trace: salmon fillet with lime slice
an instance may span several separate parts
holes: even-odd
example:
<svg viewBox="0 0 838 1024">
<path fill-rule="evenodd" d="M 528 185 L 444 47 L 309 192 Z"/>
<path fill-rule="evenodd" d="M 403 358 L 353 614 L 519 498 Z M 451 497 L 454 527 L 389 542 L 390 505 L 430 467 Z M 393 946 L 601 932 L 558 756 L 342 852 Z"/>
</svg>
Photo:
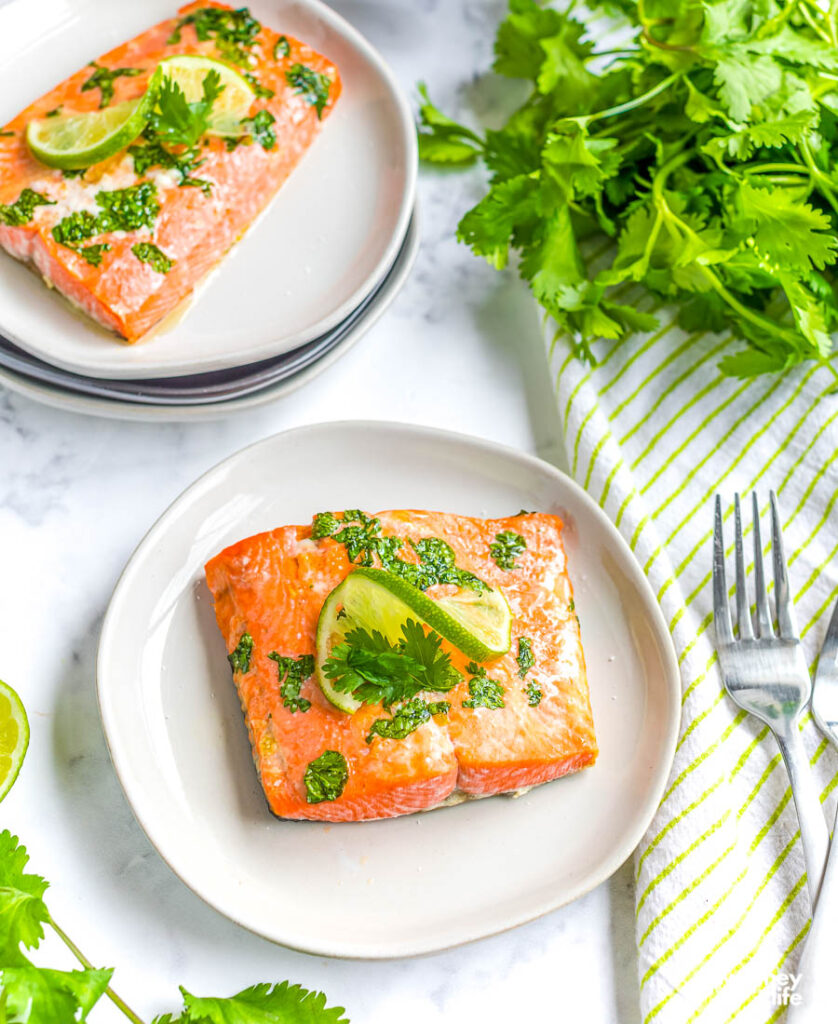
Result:
<svg viewBox="0 0 838 1024">
<path fill-rule="evenodd" d="M 258 771 L 270 809 L 281 818 L 357 821 L 398 816 L 466 798 L 518 791 L 594 764 L 597 752 L 582 645 L 558 517 L 540 512 L 487 520 L 429 511 L 386 511 L 366 520 L 377 537 L 389 538 L 403 561 L 419 563 L 414 543 L 432 537 L 449 545 L 457 569 L 473 575 L 504 594 L 512 614 L 512 642 L 509 652 L 477 666 L 446 640 L 441 644 L 462 679 L 441 696 L 449 706 L 401 738 L 373 735 L 373 722 L 390 716 L 381 705 L 363 704 L 353 715 L 337 708 L 322 693 L 314 673 L 318 618 L 329 595 L 356 567 L 360 555 L 334 536 L 312 537 L 312 526 L 286 526 L 242 540 L 221 552 L 206 564 L 206 579 L 214 599 L 216 617 L 230 657 Z M 312 765 L 327 772 L 339 765 L 332 791 L 311 790 Z M 438 600 L 458 589 L 445 581 L 426 587 L 425 596 Z M 511 551 L 498 555 L 498 535 L 517 538 Z"/>
<path fill-rule="evenodd" d="M 27 263 L 76 307 L 129 342 L 135 342 L 181 304 L 270 202 L 319 133 L 341 92 L 338 68 L 304 43 L 256 22 L 246 10 L 200 0 L 80 69 L 20 113 L 0 131 L 0 245 L 12 256 Z M 159 61 L 177 54 L 195 54 L 232 64 L 254 84 L 256 96 L 249 114 L 253 128 L 249 140 L 231 147 L 225 138 L 204 136 L 193 169 L 185 175 L 172 166 L 150 164 L 153 154 L 141 138 L 133 145 L 76 176 L 45 166 L 32 155 L 25 141 L 26 124 L 54 113 L 87 112 L 142 96 Z M 103 202 L 128 212 L 121 225 L 92 229 L 89 222 L 102 214 Z M 218 12 L 230 12 L 229 28 L 219 21 Z"/>
</svg>

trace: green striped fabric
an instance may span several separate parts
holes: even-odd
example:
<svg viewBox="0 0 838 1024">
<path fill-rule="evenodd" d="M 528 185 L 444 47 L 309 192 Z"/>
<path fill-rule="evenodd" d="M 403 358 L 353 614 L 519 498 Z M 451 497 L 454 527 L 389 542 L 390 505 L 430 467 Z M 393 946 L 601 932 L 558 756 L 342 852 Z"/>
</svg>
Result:
<svg viewBox="0 0 838 1024">
<path fill-rule="evenodd" d="M 757 490 L 766 516 L 770 487 L 778 493 L 798 621 L 810 666 L 815 662 L 838 586 L 838 397 L 828 395 L 837 382 L 828 369 L 807 367 L 748 382 L 725 379 L 715 367 L 726 341 L 708 333 L 686 334 L 663 320 L 659 331 L 619 346 L 594 346 L 599 365 L 592 369 L 574 357 L 565 339 L 551 341 L 551 355 L 568 456 L 574 476 L 605 509 L 643 566 L 672 632 L 682 675 L 683 722 L 670 781 L 656 816 L 636 855 L 636 906 L 643 1024 L 766 1022 L 781 1019 L 776 972 L 794 970 L 808 926 L 809 903 L 797 823 L 784 768 L 772 737 L 724 695 L 713 645 L 711 586 L 712 497 L 718 490 L 725 502 L 728 550 L 732 551 L 732 493 Z M 830 822 L 838 779 L 838 759 L 807 715 L 801 728 Z"/>
</svg>

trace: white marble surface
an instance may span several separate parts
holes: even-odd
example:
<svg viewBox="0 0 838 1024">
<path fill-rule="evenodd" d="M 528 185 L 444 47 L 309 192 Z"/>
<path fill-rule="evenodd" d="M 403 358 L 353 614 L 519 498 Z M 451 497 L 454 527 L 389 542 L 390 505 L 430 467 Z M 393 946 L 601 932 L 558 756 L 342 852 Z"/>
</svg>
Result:
<svg viewBox="0 0 838 1024">
<path fill-rule="evenodd" d="M 136 825 L 112 770 L 99 723 L 94 692 L 94 660 L 99 626 L 116 578 L 138 540 L 177 494 L 203 471 L 247 443 L 291 426 L 325 420 L 365 417 L 432 424 L 494 439 L 561 462 L 559 426 L 535 311 L 513 275 L 497 275 L 453 241 L 456 221 L 480 187 L 479 174 L 422 172 L 420 183 L 423 243 L 411 280 L 386 316 L 356 348 L 307 388 L 272 407 L 227 421 L 184 426 L 117 423 L 55 412 L 0 389 L 0 620 L 0 674 L 23 694 L 33 727 L 30 750 L 19 781 L 0 809 L 0 826 L 12 828 L 30 848 L 33 867 L 53 882 L 48 901 L 55 917 L 95 963 L 117 967 L 113 985 L 145 1020 L 177 1006 L 178 983 L 199 994 L 228 994 L 257 981 L 290 979 L 327 992 L 330 1002 L 345 1005 L 353 1024 L 401 1024 L 547 1022 L 584 1018 L 606 1024 L 634 1024 L 638 1019 L 630 866 L 578 902 L 525 927 L 460 949 L 418 959 L 371 963 L 326 960 L 281 949 L 240 929 L 206 906 L 172 875 Z M 445 108 L 483 119 L 510 97 L 510 83 L 479 80 L 490 61 L 491 40 L 504 6 L 501 0 L 332 0 L 334 5 L 386 55 L 407 91 L 422 77 Z M 72 966 L 63 946 L 48 940 L 38 960 Z M 96 1024 L 125 1020 L 104 1000 L 90 1018 Z"/>
</svg>

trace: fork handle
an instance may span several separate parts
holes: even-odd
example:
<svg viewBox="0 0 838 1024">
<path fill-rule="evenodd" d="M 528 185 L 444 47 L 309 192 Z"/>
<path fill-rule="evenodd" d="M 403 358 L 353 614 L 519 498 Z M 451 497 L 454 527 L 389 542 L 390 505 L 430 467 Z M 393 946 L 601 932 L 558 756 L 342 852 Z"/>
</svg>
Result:
<svg viewBox="0 0 838 1024">
<path fill-rule="evenodd" d="M 812 907 L 816 904 L 829 848 L 829 833 L 815 782 L 796 721 L 790 724 L 788 732 L 777 736 L 779 746 L 787 768 L 799 823 L 807 874 L 809 894 Z"/>
<path fill-rule="evenodd" d="M 795 987 L 799 998 L 790 999 L 786 1024 L 815 1024 L 832 1019 L 835 1007 L 835 952 L 838 947 L 838 845 L 833 838 L 813 920 L 797 971 L 797 981 Z M 838 830 L 838 813 L 835 824 Z"/>
</svg>

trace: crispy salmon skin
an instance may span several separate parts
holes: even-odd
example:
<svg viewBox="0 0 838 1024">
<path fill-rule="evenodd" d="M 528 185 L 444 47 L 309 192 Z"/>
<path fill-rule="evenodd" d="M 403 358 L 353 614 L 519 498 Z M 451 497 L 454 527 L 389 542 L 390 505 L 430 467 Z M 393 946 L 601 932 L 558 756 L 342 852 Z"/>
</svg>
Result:
<svg viewBox="0 0 838 1024">
<path fill-rule="evenodd" d="M 337 100 L 342 86 L 336 66 L 304 43 L 253 20 L 243 8 L 234 12 L 224 5 L 200 0 L 79 70 L 17 115 L 0 133 L 0 245 L 12 256 L 32 265 L 43 278 L 82 311 L 129 342 L 135 342 L 184 301 L 273 198 L 314 140 Z M 204 135 L 192 170 L 185 174 L 176 167 L 152 163 L 153 154 L 142 137 L 118 154 L 76 176 L 43 165 L 30 153 L 25 140 L 27 123 L 56 111 L 82 113 L 142 96 L 160 59 L 177 54 L 196 54 L 236 64 L 259 87 L 248 117 L 257 119 L 252 140 L 230 147 L 224 138 Z M 103 206 L 97 195 L 118 193 L 147 182 L 140 211 L 129 230 L 84 227 L 81 216 L 101 217 Z M 212 12 L 229 12 L 245 41 L 234 45 L 214 25 Z M 28 209 L 25 199 L 35 193 L 40 204 Z M 162 259 L 148 259 L 151 245 L 163 254 Z M 54 230 L 63 222 L 75 231 Z"/>
<path fill-rule="evenodd" d="M 371 521 L 382 538 L 393 538 L 400 558 L 417 563 L 415 542 L 434 537 L 450 546 L 456 566 L 503 592 L 512 612 L 512 643 L 509 652 L 478 667 L 446 641 L 441 646 L 463 678 L 444 696 L 450 707 L 445 714 L 435 714 L 401 739 L 371 735 L 372 723 L 388 715 L 381 705 L 363 704 L 353 715 L 337 709 L 324 697 L 313 673 L 317 620 L 328 596 L 355 567 L 345 544 L 332 536 L 312 537 L 312 526 L 285 526 L 237 542 L 209 561 L 205 569 L 219 627 L 226 642 L 251 741 L 253 756 L 270 809 L 281 818 L 351 821 L 385 818 L 428 809 L 464 796 L 487 796 L 544 783 L 594 763 L 597 752 L 580 632 L 561 537 L 562 521 L 554 515 L 534 513 L 487 520 L 429 511 L 403 510 L 381 512 Z M 312 762 L 337 755 L 346 767 L 336 794 L 313 799 L 306 775 Z M 503 696 L 490 707 L 474 700 L 474 682 L 484 670 Z M 514 558 L 494 558 L 500 534 L 518 537 Z M 282 679 L 293 658 L 299 688 L 283 690 Z M 439 597 L 455 588 L 447 582 L 428 586 L 426 596 Z"/>
</svg>

